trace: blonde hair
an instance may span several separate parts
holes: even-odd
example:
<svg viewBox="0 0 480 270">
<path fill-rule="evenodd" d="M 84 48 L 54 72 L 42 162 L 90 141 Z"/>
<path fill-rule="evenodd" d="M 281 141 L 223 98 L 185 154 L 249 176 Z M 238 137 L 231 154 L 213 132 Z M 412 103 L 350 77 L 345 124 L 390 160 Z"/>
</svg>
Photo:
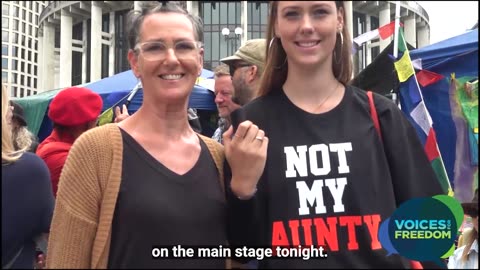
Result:
<svg viewBox="0 0 480 270">
<path fill-rule="evenodd" d="M 221 63 L 223 64 L 218 65 L 214 70 L 214 77 L 217 78 L 223 76 L 230 76 L 230 72 L 229 67 L 228 65 Z"/>
<path fill-rule="evenodd" d="M 278 15 L 278 1 L 270 1 L 269 16 L 267 30 L 267 40 L 271 43 L 266 48 L 266 63 L 257 96 L 264 96 L 274 91 L 280 91 L 287 78 L 288 70 L 288 64 L 286 60 L 287 55 L 279 39 L 279 38 L 274 37 L 274 28 Z M 340 42 L 339 34 L 337 34 L 337 39 L 334 50 L 332 53 L 334 56 L 332 60 L 332 70 L 335 77 L 338 81 L 345 85 L 350 81 L 352 74 L 353 66 L 350 55 L 351 53 L 351 42 L 349 32 L 346 21 L 344 1 L 335 1 L 336 8 L 338 13 L 342 14 L 345 24 L 342 29 L 343 43 Z"/>
<path fill-rule="evenodd" d="M 478 233 L 476 229 L 474 228 L 470 228 L 472 229 L 466 230 L 462 233 L 463 243 L 465 243 L 465 247 L 462 254 L 461 259 L 464 263 L 465 262 L 467 261 L 469 256 L 469 252 L 474 241 L 478 239 Z"/>
<path fill-rule="evenodd" d="M 32 133 L 24 126 L 18 126 L 13 129 L 12 135 L 13 137 L 13 141 L 15 149 L 31 149 L 34 144 L 36 143 L 36 139 Z"/>
<path fill-rule="evenodd" d="M 14 147 L 12 135 L 12 128 L 7 118 L 8 113 L 10 109 L 10 104 L 8 95 L 7 90 L 2 83 L 2 117 L 1 115 L 2 121 L 2 165 L 5 163 L 11 163 L 17 161 L 22 155 L 26 151 L 23 149 L 16 151 Z"/>
</svg>

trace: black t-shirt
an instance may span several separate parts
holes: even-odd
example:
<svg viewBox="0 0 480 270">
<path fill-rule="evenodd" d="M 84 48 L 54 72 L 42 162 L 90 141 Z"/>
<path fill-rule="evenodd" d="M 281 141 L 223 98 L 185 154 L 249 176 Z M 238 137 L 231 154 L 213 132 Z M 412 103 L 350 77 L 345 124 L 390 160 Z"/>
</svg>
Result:
<svg viewBox="0 0 480 270">
<path fill-rule="evenodd" d="M 328 112 L 320 114 L 311 114 L 294 105 L 282 91 L 259 98 L 244 107 L 246 118 L 264 130 L 269 139 L 266 167 L 258 185 L 256 195 L 248 201 L 241 201 L 228 190 L 229 240 L 231 244 L 269 247 L 283 245 L 296 247 L 300 245 L 326 246 L 328 257 L 323 259 L 272 259 L 260 261 L 260 268 L 407 268 L 409 262 L 397 255 L 387 256 L 378 239 L 378 232 L 381 222 L 390 216 L 401 203 L 412 198 L 442 194 L 442 190 L 413 128 L 393 102 L 379 95 L 374 96 L 382 132 L 383 143 L 378 135 L 371 118 L 366 92 L 353 87 L 347 87 L 340 104 Z"/>
<path fill-rule="evenodd" d="M 183 175 L 178 175 L 164 166 L 153 157 L 127 133 L 122 130 L 123 141 L 124 145 L 122 180 L 112 224 L 112 234 L 108 268 L 225 268 L 225 259 L 152 259 L 152 246 L 217 246 L 226 244 L 225 203 L 225 196 L 221 189 L 218 171 L 205 143 L 200 139 L 201 153 L 197 162 L 192 169 Z M 168 254 L 172 258 L 172 252 Z"/>
</svg>

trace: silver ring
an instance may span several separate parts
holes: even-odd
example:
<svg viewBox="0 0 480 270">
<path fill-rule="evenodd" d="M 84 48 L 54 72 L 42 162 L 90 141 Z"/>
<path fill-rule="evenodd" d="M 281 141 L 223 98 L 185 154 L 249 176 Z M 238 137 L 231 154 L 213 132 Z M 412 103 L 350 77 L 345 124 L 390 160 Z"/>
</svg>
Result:
<svg viewBox="0 0 480 270">
<path fill-rule="evenodd" d="M 263 138 L 259 136 L 256 136 L 255 139 L 262 141 L 263 141 Z"/>
</svg>

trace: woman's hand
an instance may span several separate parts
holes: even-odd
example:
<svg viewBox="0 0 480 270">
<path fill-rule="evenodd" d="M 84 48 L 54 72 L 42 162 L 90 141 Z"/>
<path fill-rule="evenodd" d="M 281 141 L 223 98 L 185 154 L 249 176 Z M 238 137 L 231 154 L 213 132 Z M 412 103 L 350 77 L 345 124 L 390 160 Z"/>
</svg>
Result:
<svg viewBox="0 0 480 270">
<path fill-rule="evenodd" d="M 228 162 L 232 172 L 231 189 L 235 195 L 241 198 L 251 197 L 255 193 L 257 184 L 264 170 L 266 159 L 268 143 L 268 139 L 265 135 L 264 131 L 260 129 L 249 120 L 243 122 L 239 125 L 234 135 L 232 126 L 223 134 L 223 138 L 226 158 Z"/>
<path fill-rule="evenodd" d="M 38 253 L 36 259 L 34 267 L 34 269 L 44 269 L 46 266 L 46 255 L 42 253 Z"/>
</svg>

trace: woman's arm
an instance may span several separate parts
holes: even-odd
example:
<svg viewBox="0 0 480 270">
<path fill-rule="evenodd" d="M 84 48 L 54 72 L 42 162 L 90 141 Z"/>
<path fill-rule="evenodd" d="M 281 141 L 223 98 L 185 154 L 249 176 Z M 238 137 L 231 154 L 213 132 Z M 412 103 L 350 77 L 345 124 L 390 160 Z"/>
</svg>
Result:
<svg viewBox="0 0 480 270">
<path fill-rule="evenodd" d="M 96 146 L 95 138 L 84 134 L 75 142 L 70 151 L 60 178 L 54 213 L 49 236 L 47 260 L 47 268 L 91 268 L 91 261 L 93 250 L 93 245 L 97 230 L 101 197 L 101 189 L 98 178 L 102 175 L 100 159 L 102 155 L 108 155 L 108 153 L 102 153 Z"/>
<path fill-rule="evenodd" d="M 260 228 L 258 223 L 261 219 L 259 217 L 260 204 L 256 186 L 263 173 L 266 161 L 266 157 L 268 142 L 268 138 L 264 136 L 264 132 L 254 125 L 249 121 L 245 121 L 239 125 L 234 136 L 232 127 L 224 134 L 225 152 L 228 164 L 225 164 L 225 184 L 227 199 L 227 218 L 229 243 L 233 248 L 247 246 L 253 247 L 258 246 Z"/>
</svg>

